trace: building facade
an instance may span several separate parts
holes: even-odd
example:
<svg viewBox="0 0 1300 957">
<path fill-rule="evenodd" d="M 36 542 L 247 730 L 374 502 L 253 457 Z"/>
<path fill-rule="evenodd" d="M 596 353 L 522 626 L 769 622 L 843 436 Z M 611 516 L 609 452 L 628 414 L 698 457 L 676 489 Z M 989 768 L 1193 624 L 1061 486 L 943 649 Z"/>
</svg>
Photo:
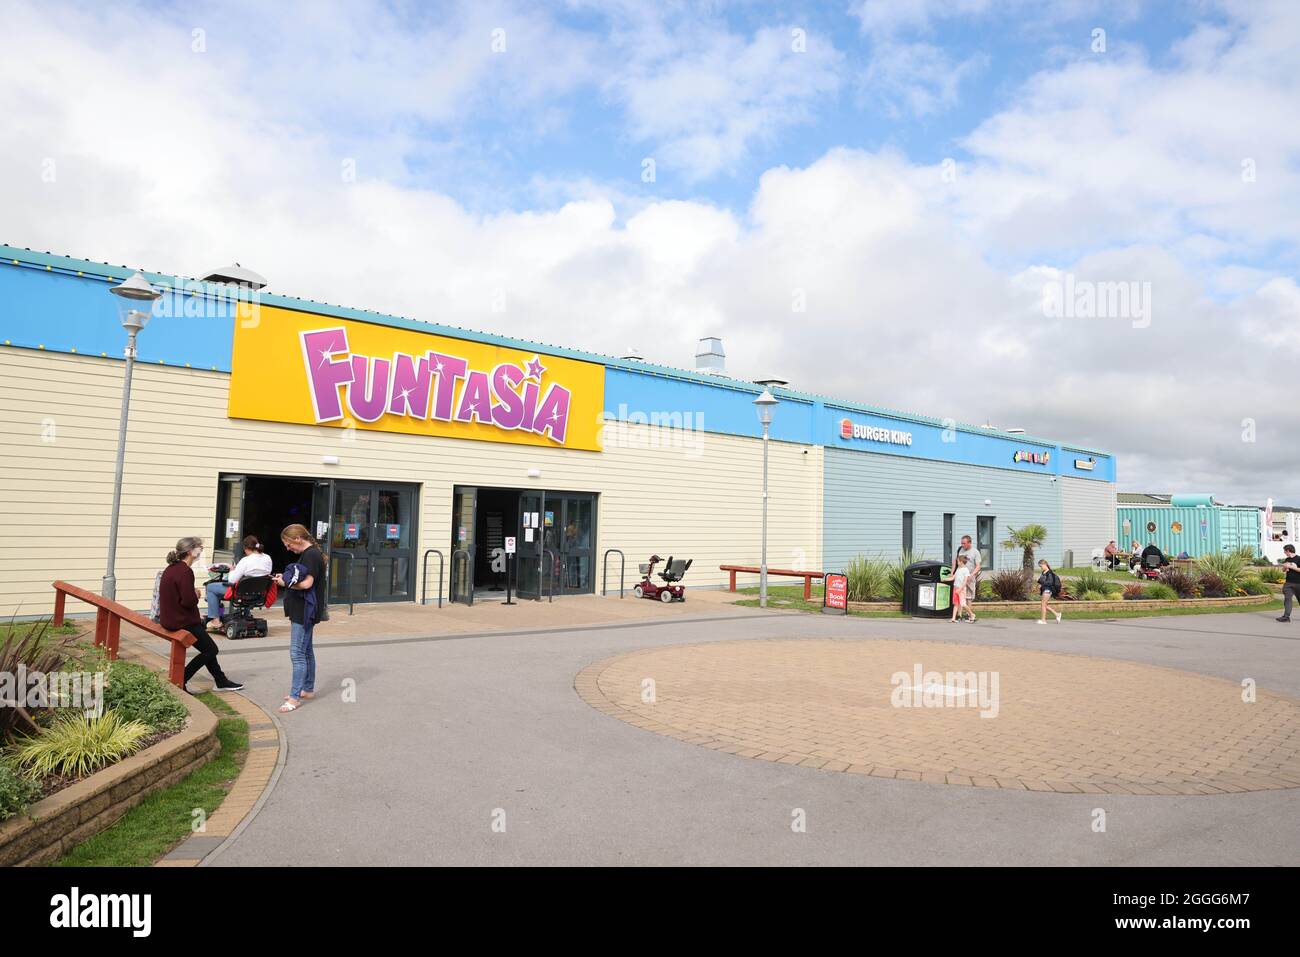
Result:
<svg viewBox="0 0 1300 957">
<path fill-rule="evenodd" d="M 311 528 L 328 551 L 333 601 L 431 600 L 438 587 L 438 550 L 450 566 L 445 593 L 453 599 L 482 598 L 504 585 L 500 552 L 507 536 L 517 541 L 518 588 L 526 596 L 599 592 L 604 552 L 620 548 L 631 570 L 653 553 L 694 559 L 686 585 L 722 585 L 721 563 L 759 563 L 762 439 L 753 403 L 762 386 L 709 372 L 672 368 L 149 272 L 149 281 L 163 294 L 139 339 L 130 413 L 116 569 L 119 601 L 147 609 L 155 573 L 178 537 L 200 535 L 214 560 L 228 560 L 244 534 L 257 534 L 280 566 L 279 529 L 294 522 Z M 1102 452 L 775 387 L 779 401 L 769 441 L 769 566 L 835 570 L 855 556 L 950 555 L 963 533 L 975 536 L 993 567 L 1019 563 L 1019 553 L 1000 548 L 1008 528 L 1034 522 L 1049 528 L 1042 554 L 1057 564 L 1068 549 L 1085 555 L 1111 537 L 1115 515 L 1115 461 Z M 107 290 L 132 269 L 0 246 L 0 398 L 4 411 L 4 448 L 0 468 L 0 614 L 47 614 L 55 578 L 97 590 L 104 570 L 126 340 Z M 611 587 L 617 585 L 617 556 L 610 557 Z"/>
<path fill-rule="evenodd" d="M 1207 554 L 1251 549 L 1257 557 L 1264 554 L 1262 532 L 1263 509 L 1253 506 L 1230 506 L 1215 501 L 1212 495 L 1166 495 L 1142 493 L 1120 493 L 1117 497 L 1116 520 L 1116 539 L 1127 548 L 1135 539 L 1142 547 L 1154 543 L 1168 556 L 1186 555 L 1193 558 Z"/>
</svg>

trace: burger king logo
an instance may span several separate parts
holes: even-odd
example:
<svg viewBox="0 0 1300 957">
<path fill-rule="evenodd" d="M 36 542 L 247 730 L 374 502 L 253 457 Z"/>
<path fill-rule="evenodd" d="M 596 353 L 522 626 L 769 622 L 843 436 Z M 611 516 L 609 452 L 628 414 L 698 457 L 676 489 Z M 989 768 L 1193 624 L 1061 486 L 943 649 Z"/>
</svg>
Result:
<svg viewBox="0 0 1300 957">
<path fill-rule="evenodd" d="M 912 432 L 883 428 L 862 423 L 854 423 L 850 418 L 842 418 L 839 425 L 839 434 L 842 439 L 851 440 L 864 440 L 894 445 L 911 446 L 913 441 Z"/>
</svg>

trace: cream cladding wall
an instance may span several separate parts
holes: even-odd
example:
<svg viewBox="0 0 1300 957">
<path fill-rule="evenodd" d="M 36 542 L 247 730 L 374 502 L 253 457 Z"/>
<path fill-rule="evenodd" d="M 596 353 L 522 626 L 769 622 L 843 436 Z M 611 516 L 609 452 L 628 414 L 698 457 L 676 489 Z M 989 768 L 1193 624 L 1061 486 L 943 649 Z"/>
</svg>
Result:
<svg viewBox="0 0 1300 957">
<path fill-rule="evenodd" d="M 727 577 L 716 567 L 722 563 L 757 564 L 760 550 L 761 441 L 619 423 L 606 428 L 606 452 L 595 453 L 391 434 L 227 419 L 227 374 L 156 365 L 137 365 L 134 379 L 117 562 L 118 600 L 147 611 L 154 575 L 179 536 L 198 535 L 211 545 L 215 524 L 218 475 L 223 472 L 419 483 L 421 547 L 449 547 L 452 493 L 455 484 L 599 492 L 596 559 L 609 546 L 625 550 L 630 572 L 652 552 L 694 558 L 687 585 L 719 585 Z M 98 592 L 104 570 L 123 367 L 121 361 L 0 347 L 0 438 L 0 614 L 45 615 L 52 607 L 51 581 L 61 578 Z M 821 567 L 822 448 L 773 441 L 770 466 L 769 563 L 773 566 Z M 339 456 L 340 465 L 321 465 L 325 455 Z M 540 468 L 541 478 L 528 479 L 528 468 Z"/>
</svg>

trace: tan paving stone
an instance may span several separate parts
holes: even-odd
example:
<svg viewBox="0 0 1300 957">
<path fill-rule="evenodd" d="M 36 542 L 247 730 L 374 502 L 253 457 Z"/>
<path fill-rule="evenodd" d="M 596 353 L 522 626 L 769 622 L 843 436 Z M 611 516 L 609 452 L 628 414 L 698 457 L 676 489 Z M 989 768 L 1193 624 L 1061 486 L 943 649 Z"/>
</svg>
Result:
<svg viewBox="0 0 1300 957">
<path fill-rule="evenodd" d="M 1071 794 L 1220 794 L 1300 786 L 1300 702 L 1264 692 L 1246 708 L 1234 682 L 1139 663 L 1015 648 L 890 640 L 775 639 L 646 649 L 595 663 L 575 677 L 574 688 L 591 706 L 645 730 L 726 753 L 824 770 L 907 780 Z M 895 675 L 900 672 L 910 681 L 918 664 L 924 673 L 998 673 L 1001 693 L 996 717 L 981 717 L 978 707 L 956 706 L 941 697 L 941 707 L 894 707 Z M 659 693 L 654 705 L 641 701 L 641 681 L 653 674 Z M 275 750 L 259 759 L 274 764 Z"/>
</svg>

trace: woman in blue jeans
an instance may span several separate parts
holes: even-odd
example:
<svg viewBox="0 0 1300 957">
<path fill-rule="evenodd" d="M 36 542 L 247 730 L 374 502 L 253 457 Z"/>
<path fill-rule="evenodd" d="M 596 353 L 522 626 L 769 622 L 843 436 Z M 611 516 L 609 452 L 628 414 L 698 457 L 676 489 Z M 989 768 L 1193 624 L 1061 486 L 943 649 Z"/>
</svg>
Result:
<svg viewBox="0 0 1300 957">
<path fill-rule="evenodd" d="M 299 574 L 288 579 L 281 573 L 273 577 L 284 590 L 284 610 L 291 623 L 290 655 L 292 666 L 292 687 L 278 711 L 285 714 L 297 710 L 303 702 L 315 698 L 315 660 L 313 644 L 314 625 L 325 617 L 326 581 L 324 558 L 317 544 L 305 527 L 299 524 L 292 524 L 282 530 L 282 544 L 297 556 L 297 564 L 302 566 Z"/>
</svg>

